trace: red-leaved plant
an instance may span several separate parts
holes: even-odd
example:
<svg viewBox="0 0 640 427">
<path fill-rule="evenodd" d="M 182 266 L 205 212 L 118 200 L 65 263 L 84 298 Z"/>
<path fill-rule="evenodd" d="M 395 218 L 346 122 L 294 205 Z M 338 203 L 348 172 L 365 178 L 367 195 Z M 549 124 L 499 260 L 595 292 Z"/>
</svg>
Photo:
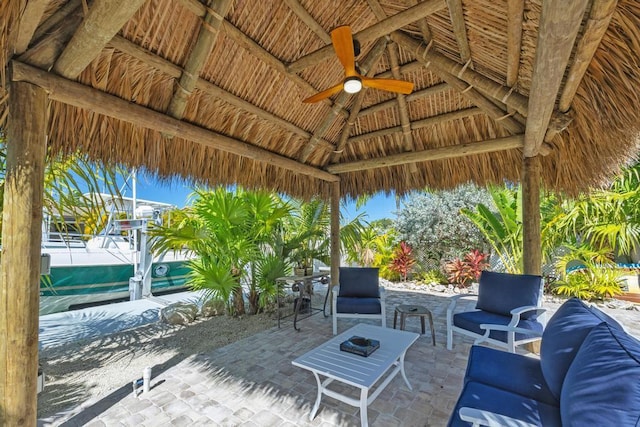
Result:
<svg viewBox="0 0 640 427">
<path fill-rule="evenodd" d="M 482 271 L 489 267 L 489 263 L 487 261 L 488 255 L 483 253 L 476 249 L 474 249 L 464 256 L 464 260 L 467 264 L 469 266 L 470 272 L 473 276 L 473 281 L 478 281 Z"/>
<path fill-rule="evenodd" d="M 449 282 L 465 287 L 469 285 L 470 283 L 479 279 L 481 272 L 490 265 L 486 262 L 487 255 L 477 250 L 473 250 L 465 255 L 463 260 L 456 258 L 445 265 L 445 270 L 448 274 L 448 278 Z"/>
<path fill-rule="evenodd" d="M 407 281 L 407 276 L 409 272 L 415 263 L 412 253 L 412 248 L 405 242 L 400 242 L 399 247 L 395 249 L 394 253 L 393 258 L 389 267 L 393 271 L 401 275 L 403 281 Z"/>
</svg>

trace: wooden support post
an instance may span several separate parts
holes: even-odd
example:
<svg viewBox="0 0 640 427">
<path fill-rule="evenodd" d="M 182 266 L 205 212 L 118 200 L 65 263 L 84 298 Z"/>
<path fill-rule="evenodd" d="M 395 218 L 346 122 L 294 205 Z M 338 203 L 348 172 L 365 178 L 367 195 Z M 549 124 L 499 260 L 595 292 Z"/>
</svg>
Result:
<svg viewBox="0 0 640 427">
<path fill-rule="evenodd" d="M 530 274 L 540 275 L 542 270 L 541 232 L 540 219 L 540 177 L 541 171 L 540 156 L 526 157 L 523 160 L 523 166 L 521 179 L 522 191 L 523 231 L 523 273 Z"/>
<path fill-rule="evenodd" d="M 339 284 L 340 250 L 340 182 L 338 181 L 332 183 L 331 192 L 330 215 L 331 213 L 330 244 L 330 255 L 331 263 L 330 267 L 331 277 L 331 286 L 337 285 Z"/>
<path fill-rule="evenodd" d="M 42 208 L 47 117 L 47 96 L 44 89 L 25 82 L 13 82 L 10 86 L 5 188 L 2 221 L 2 246 L 0 266 L 0 426 L 35 426 L 37 418 L 38 323 L 39 317 L 40 248 L 41 242 Z"/>
</svg>

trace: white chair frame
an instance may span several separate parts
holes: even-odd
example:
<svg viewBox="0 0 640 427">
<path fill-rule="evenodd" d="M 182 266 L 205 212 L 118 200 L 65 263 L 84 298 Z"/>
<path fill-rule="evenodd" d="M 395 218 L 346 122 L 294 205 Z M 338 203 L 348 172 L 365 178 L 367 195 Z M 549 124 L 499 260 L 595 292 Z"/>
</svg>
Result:
<svg viewBox="0 0 640 427">
<path fill-rule="evenodd" d="M 547 310 L 541 307 L 542 299 L 542 291 L 539 297 L 538 306 L 527 306 L 515 308 L 510 312 L 512 317 L 510 321 L 507 325 L 487 324 L 481 324 L 479 327 L 485 331 L 483 335 L 458 327 L 453 324 L 453 317 L 457 303 L 462 299 L 469 298 L 473 298 L 477 299 L 477 294 L 462 294 L 453 296 L 447 310 L 446 320 L 447 322 L 447 349 L 452 351 L 453 339 L 453 331 L 476 339 L 473 344 L 480 344 L 486 342 L 505 349 L 513 354 L 517 346 L 536 341 L 542 338 L 541 333 L 533 337 L 519 340 L 515 340 L 515 334 L 520 333 L 533 334 L 533 331 L 517 327 L 522 314 L 527 312 L 536 311 L 539 321 L 544 325 L 546 320 L 544 314 Z M 489 337 L 492 331 L 507 331 L 507 343 Z"/>
<path fill-rule="evenodd" d="M 339 293 L 339 284 L 332 287 L 333 296 L 332 301 L 333 335 L 337 335 L 337 322 L 338 318 L 348 318 L 371 319 L 381 319 L 381 327 L 386 327 L 386 294 L 384 286 L 379 286 L 381 310 L 381 314 L 369 314 L 347 313 L 337 313 L 337 300 Z"/>
</svg>

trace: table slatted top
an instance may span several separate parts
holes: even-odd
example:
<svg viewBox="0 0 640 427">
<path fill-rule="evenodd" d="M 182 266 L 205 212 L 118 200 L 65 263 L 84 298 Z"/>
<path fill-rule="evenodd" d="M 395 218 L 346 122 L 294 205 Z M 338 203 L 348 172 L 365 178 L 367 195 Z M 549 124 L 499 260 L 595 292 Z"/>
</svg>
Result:
<svg viewBox="0 0 640 427">
<path fill-rule="evenodd" d="M 359 324 L 348 330 L 292 361 L 292 364 L 330 378 L 333 378 L 354 386 L 368 388 L 372 387 L 382 376 L 417 339 L 420 334 L 371 325 Z M 353 336 L 359 336 L 380 341 L 380 348 L 367 357 L 361 356 L 340 350 L 340 344 Z"/>
</svg>

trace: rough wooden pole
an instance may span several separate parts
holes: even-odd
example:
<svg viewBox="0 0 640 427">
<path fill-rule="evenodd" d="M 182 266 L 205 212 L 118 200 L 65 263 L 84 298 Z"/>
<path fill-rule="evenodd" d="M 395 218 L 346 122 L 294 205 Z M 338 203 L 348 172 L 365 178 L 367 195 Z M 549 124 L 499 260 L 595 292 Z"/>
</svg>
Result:
<svg viewBox="0 0 640 427">
<path fill-rule="evenodd" d="M 330 268 L 331 274 L 331 286 L 338 285 L 339 283 L 340 251 L 340 182 L 338 181 L 332 183 L 331 192 L 330 209 L 331 219 L 330 242 L 330 248 L 331 252 L 330 256 L 331 260 L 331 264 Z"/>
<path fill-rule="evenodd" d="M 540 156 L 526 157 L 523 160 L 523 166 L 521 179 L 522 191 L 523 229 L 523 273 L 530 274 L 541 275 L 542 269 L 541 235 L 540 214 L 540 177 L 541 171 Z"/>
<path fill-rule="evenodd" d="M 14 82 L 10 86 L 5 185 L 2 224 L 2 246 L 0 266 L 0 426 L 35 426 L 37 417 L 37 390 L 40 256 L 44 170 L 47 96 L 43 89 L 28 83 Z"/>
</svg>

